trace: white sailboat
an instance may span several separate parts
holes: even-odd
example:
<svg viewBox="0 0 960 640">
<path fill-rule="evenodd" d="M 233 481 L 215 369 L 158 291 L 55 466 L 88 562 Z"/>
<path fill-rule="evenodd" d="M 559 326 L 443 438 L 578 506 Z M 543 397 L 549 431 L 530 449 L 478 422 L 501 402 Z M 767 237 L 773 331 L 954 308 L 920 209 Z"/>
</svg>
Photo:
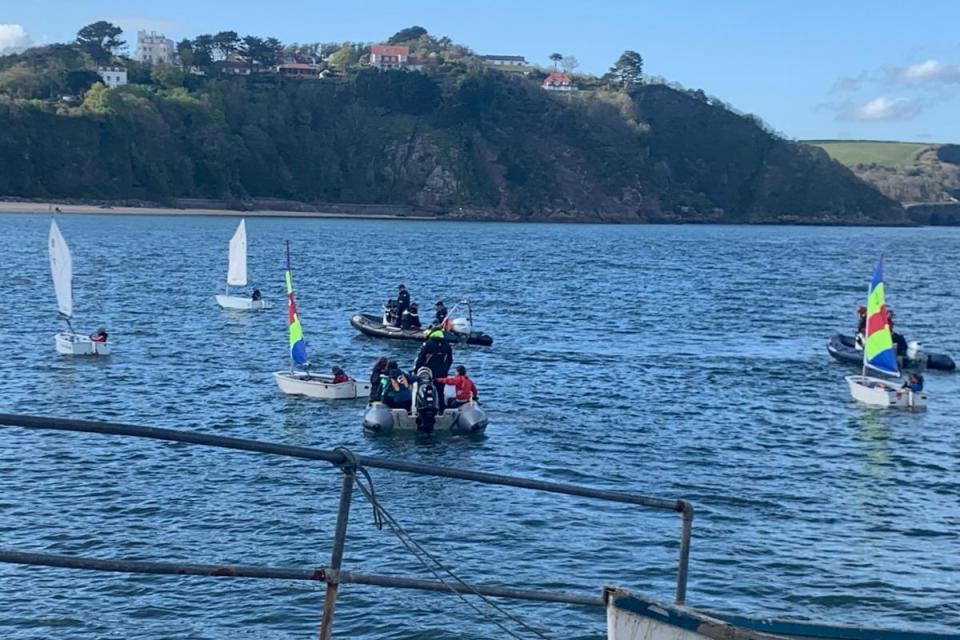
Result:
<svg viewBox="0 0 960 640">
<path fill-rule="evenodd" d="M 101 328 L 92 337 L 75 333 L 72 327 L 71 320 L 73 315 L 72 292 L 72 257 L 68 246 L 55 220 L 51 220 L 48 238 L 49 258 L 54 287 L 60 313 L 67 323 L 69 331 L 60 331 L 55 336 L 55 343 L 57 352 L 64 355 L 110 355 L 111 347 L 106 341 L 106 332 Z"/>
<path fill-rule="evenodd" d="M 289 348 L 291 367 L 289 371 L 274 372 L 275 381 L 282 392 L 289 395 L 299 395 L 319 399 L 349 399 L 364 398 L 369 395 L 371 387 L 369 383 L 352 379 L 335 383 L 332 375 L 317 374 L 310 371 L 310 364 L 307 354 L 306 345 L 294 296 L 289 248 L 289 242 L 287 248 L 287 269 L 285 275 L 287 293 Z"/>
<path fill-rule="evenodd" d="M 255 297 L 230 295 L 230 286 L 247 286 L 247 242 L 245 224 L 245 218 L 241 220 L 229 243 L 228 269 L 225 293 L 216 295 L 216 300 L 220 307 L 224 308 L 242 310 L 257 310 L 271 308 L 270 303 L 259 296 L 259 291 L 255 289 Z"/>
<path fill-rule="evenodd" d="M 885 303 L 885 289 L 883 281 L 883 263 L 882 258 L 877 263 L 868 292 L 867 317 L 863 353 L 863 366 L 862 375 L 845 376 L 853 399 L 866 405 L 887 408 L 900 408 L 919 409 L 926 408 L 928 397 L 923 390 L 914 391 L 899 379 L 900 373 L 890 327 L 888 312 Z M 868 369 L 879 374 L 890 376 L 892 380 L 867 375 Z"/>
</svg>

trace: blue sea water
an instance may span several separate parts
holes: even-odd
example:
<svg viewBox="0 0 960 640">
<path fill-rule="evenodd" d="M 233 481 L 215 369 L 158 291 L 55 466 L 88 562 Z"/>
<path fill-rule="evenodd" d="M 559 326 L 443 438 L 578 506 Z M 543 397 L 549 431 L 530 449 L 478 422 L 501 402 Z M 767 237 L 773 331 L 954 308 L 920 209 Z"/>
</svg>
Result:
<svg viewBox="0 0 960 640">
<path fill-rule="evenodd" d="M 851 404 L 843 378 L 851 369 L 831 360 L 823 347 L 832 333 L 853 328 L 877 255 L 885 253 L 888 297 L 901 331 L 933 350 L 960 355 L 960 230 L 701 226 L 574 226 L 281 218 L 248 218 L 249 278 L 277 305 L 268 312 L 244 314 L 220 310 L 212 297 L 224 288 L 227 243 L 237 218 L 63 215 L 59 223 L 74 256 L 76 325 L 81 331 L 107 326 L 116 352 L 107 359 L 70 359 L 55 355 L 52 335 L 59 327 L 45 248 L 48 215 L 0 214 L 0 273 L 5 303 L 0 328 L 0 411 L 120 421 L 326 448 L 344 445 L 359 453 L 686 499 L 696 506 L 688 604 L 743 613 L 928 630 L 951 630 L 960 624 L 960 428 L 960 375 L 929 373 L 930 409 L 922 414 L 874 411 Z M 0 547 L 107 558 L 310 567 L 328 563 L 340 485 L 338 472 L 323 464 L 133 439 L 0 428 Z M 471 582 L 597 594 L 607 584 L 671 600 L 680 523 L 677 515 L 503 488 L 373 471 L 379 498 L 416 538 Z M 282 271 L 284 240 L 291 241 L 298 302 L 312 360 L 319 366 L 338 364 L 362 378 L 379 354 L 412 363 L 416 347 L 360 337 L 347 323 L 351 313 L 376 310 L 402 281 L 427 310 L 438 300 L 471 299 L 478 327 L 494 336 L 495 345 L 455 350 L 476 381 L 492 422 L 483 440 L 367 437 L 360 429 L 362 405 L 287 398 L 278 393 L 270 372 L 287 367 Z M 110 574 L 0 565 L 0 635 L 6 638 L 286 638 L 314 636 L 320 620 L 321 584 Z M 335 624 L 338 638 L 502 638 L 498 628 L 454 597 L 347 585 L 341 591 Z M 431 578 L 388 532 L 373 529 L 369 508 L 356 500 L 343 568 Z M 603 614 L 574 607 L 505 603 L 512 612 L 556 638 L 604 638 Z"/>
</svg>

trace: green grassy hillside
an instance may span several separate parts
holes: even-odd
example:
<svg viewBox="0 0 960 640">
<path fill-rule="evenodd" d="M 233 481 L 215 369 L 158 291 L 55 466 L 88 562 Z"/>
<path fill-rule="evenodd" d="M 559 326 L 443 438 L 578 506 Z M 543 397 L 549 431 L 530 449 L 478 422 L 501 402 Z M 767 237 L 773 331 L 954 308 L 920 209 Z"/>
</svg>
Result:
<svg viewBox="0 0 960 640">
<path fill-rule="evenodd" d="M 834 159 L 849 167 L 873 164 L 883 167 L 894 168 L 912 166 L 923 151 L 939 146 L 930 143 L 879 141 L 810 140 L 805 142 L 823 149 Z"/>
</svg>

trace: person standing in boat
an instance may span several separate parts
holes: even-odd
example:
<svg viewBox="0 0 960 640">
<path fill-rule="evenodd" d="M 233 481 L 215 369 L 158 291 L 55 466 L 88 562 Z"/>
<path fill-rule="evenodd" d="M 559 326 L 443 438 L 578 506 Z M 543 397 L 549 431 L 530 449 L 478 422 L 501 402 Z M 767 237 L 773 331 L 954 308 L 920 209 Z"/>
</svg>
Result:
<svg viewBox="0 0 960 640">
<path fill-rule="evenodd" d="M 371 371 L 370 380 L 370 388 L 369 401 L 373 402 L 381 400 L 381 396 L 384 383 L 382 379 L 385 376 L 388 369 L 388 359 L 382 355 L 375 363 Z"/>
<path fill-rule="evenodd" d="M 478 390 L 475 384 L 467 375 L 466 368 L 462 365 L 458 365 L 455 369 L 458 375 L 446 377 L 436 379 L 435 382 L 444 385 L 452 385 L 456 387 L 456 398 L 449 401 L 446 405 L 451 408 L 458 407 L 472 400 L 478 402 Z"/>
<path fill-rule="evenodd" d="M 860 306 L 858 309 L 858 324 L 855 336 L 855 345 L 858 350 L 862 350 L 863 349 L 866 324 L 866 318 L 867 310 L 865 306 Z"/>
<path fill-rule="evenodd" d="M 404 284 L 399 284 L 398 289 L 397 304 L 395 320 L 395 326 L 400 327 L 404 312 L 409 308 L 411 300 L 409 292 L 406 289 Z"/>
<path fill-rule="evenodd" d="M 414 365 L 414 372 L 425 366 L 431 370 L 439 398 L 443 398 L 443 384 L 435 381 L 436 379 L 446 377 L 449 373 L 453 358 L 452 348 L 446 338 L 443 329 L 435 328 L 428 333 L 428 338 L 421 347 Z"/>
</svg>

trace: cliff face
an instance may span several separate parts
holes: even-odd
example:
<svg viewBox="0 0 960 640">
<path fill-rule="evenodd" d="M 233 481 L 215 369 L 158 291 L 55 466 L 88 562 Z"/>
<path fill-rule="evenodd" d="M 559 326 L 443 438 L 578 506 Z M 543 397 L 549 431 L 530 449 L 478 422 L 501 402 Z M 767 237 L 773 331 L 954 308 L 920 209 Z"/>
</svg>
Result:
<svg viewBox="0 0 960 640">
<path fill-rule="evenodd" d="M 679 221 L 902 223 L 903 210 L 820 151 L 771 136 L 750 119 L 663 86 L 642 87 L 633 94 L 554 95 L 527 81 L 497 72 L 462 71 L 437 74 L 363 72 L 345 81 L 201 81 L 190 91 L 131 87 L 107 92 L 98 112 L 77 110 L 56 114 L 0 101 L 0 196 L 150 200 L 164 203 L 174 198 L 211 198 L 235 201 L 266 198 L 313 202 L 401 205 L 454 217 L 634 222 Z"/>
</svg>

